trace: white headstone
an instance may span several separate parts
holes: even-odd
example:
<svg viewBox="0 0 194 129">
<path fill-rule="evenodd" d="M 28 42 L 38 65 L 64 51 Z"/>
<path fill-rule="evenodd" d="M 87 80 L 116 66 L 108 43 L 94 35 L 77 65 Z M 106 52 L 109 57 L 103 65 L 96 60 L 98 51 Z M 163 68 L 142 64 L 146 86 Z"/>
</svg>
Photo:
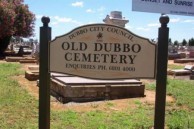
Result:
<svg viewBox="0 0 194 129">
<path fill-rule="evenodd" d="M 130 20 L 126 20 L 123 16 L 122 18 L 122 12 L 118 11 L 112 11 L 109 16 L 108 14 L 104 20 L 103 20 L 106 24 L 110 24 L 115 25 L 122 27 L 125 27 L 125 23 L 126 25 L 129 21 Z"/>
</svg>

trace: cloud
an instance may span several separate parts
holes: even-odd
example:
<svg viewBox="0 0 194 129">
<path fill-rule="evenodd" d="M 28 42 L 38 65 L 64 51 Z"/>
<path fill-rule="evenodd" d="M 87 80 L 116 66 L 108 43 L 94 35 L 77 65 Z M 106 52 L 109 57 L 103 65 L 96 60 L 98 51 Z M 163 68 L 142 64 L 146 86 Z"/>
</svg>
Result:
<svg viewBox="0 0 194 129">
<path fill-rule="evenodd" d="M 55 26 L 59 24 L 59 22 L 50 22 L 52 23 L 50 24 Z"/>
<path fill-rule="evenodd" d="M 54 25 L 56 25 L 60 23 L 73 23 L 77 25 L 81 25 L 82 23 L 78 21 L 74 20 L 71 18 L 63 17 L 57 16 L 53 16 L 53 19 L 56 20 L 51 23 Z"/>
<path fill-rule="evenodd" d="M 170 19 L 171 24 L 172 23 L 175 23 L 180 22 L 180 18 L 173 18 L 175 19 Z"/>
<path fill-rule="evenodd" d="M 83 7 L 84 3 L 82 1 L 78 1 L 71 4 L 73 7 Z"/>
<path fill-rule="evenodd" d="M 54 16 L 54 19 L 58 21 L 59 22 L 71 22 L 72 20 L 73 19 L 64 17 Z"/>
<path fill-rule="evenodd" d="M 158 23 L 151 23 L 146 26 L 150 27 L 159 27 L 161 25 Z"/>
<path fill-rule="evenodd" d="M 89 13 L 94 13 L 95 11 L 91 9 L 87 9 L 86 12 Z"/>
<path fill-rule="evenodd" d="M 182 22 L 189 23 L 194 23 L 194 20 L 185 20 Z"/>
</svg>

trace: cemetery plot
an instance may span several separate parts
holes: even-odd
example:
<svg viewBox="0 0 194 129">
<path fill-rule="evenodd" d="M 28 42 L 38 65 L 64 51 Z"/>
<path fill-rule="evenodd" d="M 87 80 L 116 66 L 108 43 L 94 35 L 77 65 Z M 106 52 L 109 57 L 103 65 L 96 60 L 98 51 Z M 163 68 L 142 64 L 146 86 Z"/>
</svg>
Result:
<svg viewBox="0 0 194 129">
<path fill-rule="evenodd" d="M 34 81 L 39 79 L 39 66 L 37 65 L 30 65 L 29 67 L 28 65 L 28 70 L 25 71 L 25 78 L 29 80 L 30 81 Z"/>
<path fill-rule="evenodd" d="M 36 59 L 31 57 L 6 57 L 5 61 L 6 60 L 8 62 L 14 62 L 27 63 L 36 63 Z"/>
<path fill-rule="evenodd" d="M 39 78 L 39 71 L 25 71 L 25 78 L 29 80 L 30 81 L 38 80 Z"/>
<path fill-rule="evenodd" d="M 72 101 L 81 102 L 85 101 L 102 100 L 108 99 L 109 100 L 113 99 L 117 99 L 133 97 L 144 97 L 144 95 L 145 85 L 140 81 L 134 79 L 122 80 L 114 80 L 116 81 L 110 80 L 99 80 L 89 79 L 78 77 L 69 76 L 60 74 L 54 74 L 52 75 L 51 84 L 51 90 L 52 94 L 62 102 L 66 103 L 67 102 Z"/>
<path fill-rule="evenodd" d="M 181 59 L 176 59 L 175 58 L 174 63 L 185 63 L 194 62 L 194 58 L 183 58 Z"/>
<path fill-rule="evenodd" d="M 184 68 L 184 69 L 170 70 L 168 72 L 169 75 L 175 75 L 173 76 L 184 75 L 191 75 L 193 70 L 194 70 L 194 66 L 190 65 L 186 65 Z"/>
</svg>

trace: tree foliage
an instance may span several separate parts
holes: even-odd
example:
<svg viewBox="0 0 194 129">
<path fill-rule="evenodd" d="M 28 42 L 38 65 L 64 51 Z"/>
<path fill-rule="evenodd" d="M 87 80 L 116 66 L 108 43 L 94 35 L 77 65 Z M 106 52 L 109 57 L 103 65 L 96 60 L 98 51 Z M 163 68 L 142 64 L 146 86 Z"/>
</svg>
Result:
<svg viewBox="0 0 194 129">
<path fill-rule="evenodd" d="M 182 45 L 182 46 L 186 46 L 187 45 L 187 41 L 184 39 L 183 38 Z"/>
<path fill-rule="evenodd" d="M 188 39 L 190 40 L 188 42 L 189 46 L 194 46 L 194 38 L 190 38 L 192 39 Z"/>
<path fill-rule="evenodd" d="M 179 43 L 176 39 L 174 42 L 174 45 L 178 45 Z"/>
<path fill-rule="evenodd" d="M 173 39 L 169 38 L 168 43 L 168 45 L 171 45 L 172 44 L 172 40 Z"/>
<path fill-rule="evenodd" d="M 0 39 L 1 39 L 7 36 L 15 36 L 28 37 L 33 35 L 34 27 L 35 15 L 29 10 L 28 6 L 23 3 L 23 0 L 0 0 Z"/>
</svg>

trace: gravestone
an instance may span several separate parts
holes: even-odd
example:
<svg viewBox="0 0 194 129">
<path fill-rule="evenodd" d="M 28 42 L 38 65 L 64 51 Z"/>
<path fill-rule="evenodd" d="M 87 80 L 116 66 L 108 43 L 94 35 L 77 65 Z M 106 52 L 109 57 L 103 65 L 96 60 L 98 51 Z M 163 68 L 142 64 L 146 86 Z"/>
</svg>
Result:
<svg viewBox="0 0 194 129">
<path fill-rule="evenodd" d="M 20 45 L 19 50 L 17 54 L 19 56 L 23 56 L 24 54 L 24 49 L 22 45 L 21 47 Z"/>
<path fill-rule="evenodd" d="M 173 60 L 181 57 L 179 53 L 178 52 L 177 46 L 176 48 L 174 45 L 169 45 L 168 48 L 168 58 L 169 60 Z"/>
<path fill-rule="evenodd" d="M 122 17 L 122 12 L 118 11 L 112 11 L 109 16 L 108 14 L 105 19 L 102 21 L 105 22 L 107 24 L 117 25 L 121 27 L 125 27 L 125 23 L 126 25 L 129 21 L 130 20 L 126 20 L 125 17 Z"/>
<path fill-rule="evenodd" d="M 194 58 L 194 51 L 190 51 L 189 53 L 189 57 L 192 58 Z"/>
</svg>

